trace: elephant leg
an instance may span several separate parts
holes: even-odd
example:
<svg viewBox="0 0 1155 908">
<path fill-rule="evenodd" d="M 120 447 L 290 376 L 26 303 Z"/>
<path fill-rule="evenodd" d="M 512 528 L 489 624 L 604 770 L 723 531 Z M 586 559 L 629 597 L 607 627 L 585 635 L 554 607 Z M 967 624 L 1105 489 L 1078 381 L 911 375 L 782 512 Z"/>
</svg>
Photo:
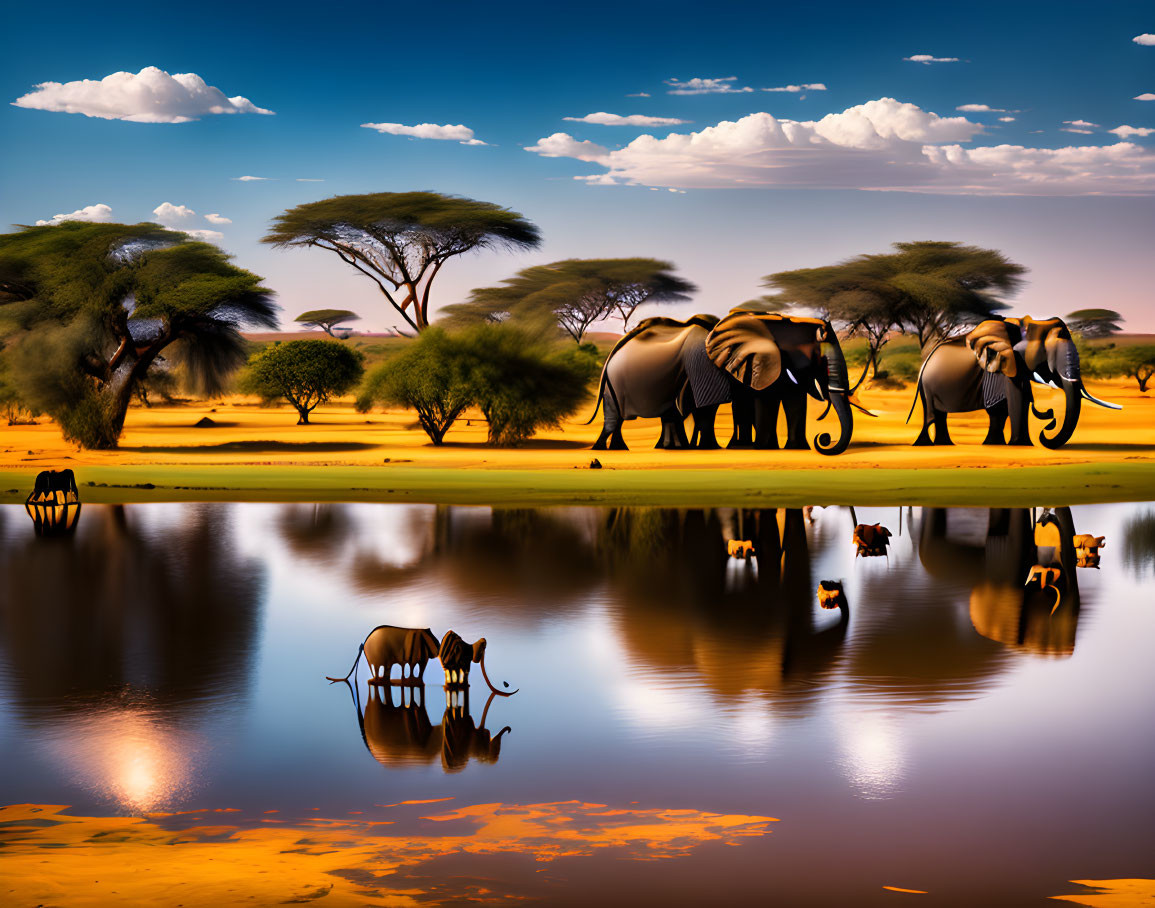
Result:
<svg viewBox="0 0 1155 908">
<path fill-rule="evenodd" d="M 603 429 L 591 450 L 629 450 L 621 433 L 621 427 L 623 421 L 616 397 L 611 387 L 607 385 L 603 404 L 604 418 Z"/>
<path fill-rule="evenodd" d="M 946 412 L 935 409 L 933 410 L 934 432 L 934 444 L 937 446 L 951 446 L 954 444 L 949 434 Z"/>
<path fill-rule="evenodd" d="M 809 450 L 810 446 L 805 437 L 807 400 L 800 388 L 793 387 L 783 395 L 782 404 L 786 419 L 787 429 L 787 440 L 784 448 L 791 450 Z"/>
<path fill-rule="evenodd" d="M 654 447 L 658 449 L 687 449 L 690 445 L 684 430 L 683 418 L 676 408 L 671 408 L 661 415 L 662 431 L 658 442 Z"/>
<path fill-rule="evenodd" d="M 744 390 L 735 388 L 732 405 L 734 428 L 732 437 L 727 447 L 731 449 L 740 448 L 754 448 L 754 440 L 753 429 L 755 418 L 755 408 L 753 396 Z"/>
<path fill-rule="evenodd" d="M 988 433 L 983 442 L 984 445 L 1005 445 L 1004 430 L 1008 415 L 1008 410 L 1005 398 L 986 410 L 989 421 Z"/>
<path fill-rule="evenodd" d="M 775 450 L 779 448 L 777 433 L 777 427 L 780 399 L 774 394 L 758 396 L 755 401 L 755 448 L 766 450 Z"/>
<path fill-rule="evenodd" d="M 693 410 L 694 428 L 692 447 L 704 450 L 711 450 L 721 448 L 716 438 L 714 425 L 718 407 L 715 405 Z"/>
<path fill-rule="evenodd" d="M 1010 439 L 1008 444 L 1014 446 L 1031 446 L 1031 441 L 1029 436 L 1028 415 L 1028 397 L 1027 390 L 1014 381 L 1008 380 L 1006 400 L 1010 423 Z"/>
<path fill-rule="evenodd" d="M 915 446 L 930 446 L 934 443 L 930 431 L 930 427 L 933 421 L 933 413 L 926 394 L 920 383 L 918 391 L 918 396 L 922 403 L 923 413 L 923 424 L 921 432 L 913 444 Z"/>
</svg>

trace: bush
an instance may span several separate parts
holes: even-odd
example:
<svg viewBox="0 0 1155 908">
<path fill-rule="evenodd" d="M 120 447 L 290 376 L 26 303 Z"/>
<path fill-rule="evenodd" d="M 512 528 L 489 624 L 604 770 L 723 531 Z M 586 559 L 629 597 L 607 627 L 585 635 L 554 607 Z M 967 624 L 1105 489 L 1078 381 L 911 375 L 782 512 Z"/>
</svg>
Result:
<svg viewBox="0 0 1155 908">
<path fill-rule="evenodd" d="M 366 411 L 375 403 L 393 403 L 416 410 L 420 424 L 434 445 L 441 445 L 445 434 L 457 418 L 472 402 L 471 390 L 465 371 L 465 351 L 459 339 L 434 326 L 425 330 L 409 345 L 373 370 L 368 376 L 357 399 L 357 410 Z"/>
<path fill-rule="evenodd" d="M 403 351 L 381 365 L 369 375 L 358 398 L 358 409 L 366 410 L 376 402 L 399 404 L 416 410 L 420 424 L 435 446 L 442 444 L 446 432 L 468 406 L 478 406 L 489 423 L 489 443 L 499 446 L 515 446 L 532 436 L 540 428 L 555 427 L 586 399 L 588 383 L 599 373 L 596 349 L 571 348 L 559 353 L 515 327 L 498 324 L 482 324 L 452 335 L 439 328 L 427 329 Z"/>
<path fill-rule="evenodd" d="M 362 354 L 337 341 L 321 340 L 301 340 L 274 344 L 263 349 L 249 360 L 247 371 L 239 383 L 240 390 L 260 396 L 264 401 L 287 400 L 299 413 L 298 425 L 309 424 L 309 415 L 316 406 L 352 389 L 360 380 L 364 371 Z"/>
</svg>

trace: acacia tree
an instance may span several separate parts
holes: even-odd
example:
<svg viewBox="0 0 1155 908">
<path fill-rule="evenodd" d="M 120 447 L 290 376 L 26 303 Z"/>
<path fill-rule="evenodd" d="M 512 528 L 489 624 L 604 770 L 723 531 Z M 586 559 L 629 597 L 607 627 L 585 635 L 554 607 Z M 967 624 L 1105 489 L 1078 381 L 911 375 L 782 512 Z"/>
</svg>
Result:
<svg viewBox="0 0 1155 908">
<path fill-rule="evenodd" d="M 1120 313 L 1115 310 L 1090 308 L 1077 310 L 1068 314 L 1066 320 L 1069 328 L 1088 338 L 1098 338 L 1107 337 L 1120 333 L 1122 329 L 1119 323 L 1124 320 Z"/>
<path fill-rule="evenodd" d="M 476 289 L 466 303 L 446 308 L 450 320 L 459 322 L 500 320 L 504 317 L 535 327 L 555 323 L 579 345 L 590 327 L 599 320 L 613 316 L 622 317 L 624 330 L 639 306 L 647 302 L 674 302 L 687 300 L 697 287 L 673 273 L 675 266 L 670 262 L 645 258 L 622 259 L 571 259 L 524 269 L 498 286 Z"/>
<path fill-rule="evenodd" d="M 293 207 L 277 217 L 262 241 L 280 248 L 313 247 L 330 251 L 374 282 L 382 294 L 412 330 L 421 331 L 429 326 L 430 289 L 445 261 L 470 251 L 490 248 L 533 249 L 542 242 L 538 228 L 518 213 L 494 204 L 431 192 L 409 192 L 338 196 Z"/>
<path fill-rule="evenodd" d="M 246 358 L 241 326 L 276 328 L 276 308 L 258 276 L 237 267 L 216 247 L 149 223 L 135 225 L 68 222 L 55 226 L 21 227 L 17 232 L 0 236 L 0 313 L 18 329 L 10 360 L 13 375 L 26 401 L 56 419 L 66 438 L 89 448 L 114 448 L 122 431 L 127 409 L 138 387 L 161 356 L 181 372 L 189 390 L 209 396 L 222 392 L 226 379 Z"/>
<path fill-rule="evenodd" d="M 1110 345 L 1105 348 L 1090 347 L 1091 356 L 1089 361 L 1090 373 L 1102 378 L 1124 376 L 1135 379 L 1141 392 L 1146 392 L 1148 384 L 1155 375 L 1155 344 L 1138 344 L 1136 345 L 1118 346 Z"/>
<path fill-rule="evenodd" d="M 355 387 L 363 375 L 363 354 L 343 344 L 326 340 L 297 340 L 267 346 L 252 357 L 240 386 L 243 390 L 261 397 L 267 402 L 284 399 L 296 409 L 299 415 L 298 425 L 309 425 L 309 415 L 318 405 Z"/>
<path fill-rule="evenodd" d="M 339 309 L 322 309 L 307 311 L 296 318 L 295 322 L 306 326 L 319 328 L 331 337 L 335 337 L 333 329 L 342 324 L 353 321 L 360 320 L 360 316 L 351 310 Z"/>
</svg>

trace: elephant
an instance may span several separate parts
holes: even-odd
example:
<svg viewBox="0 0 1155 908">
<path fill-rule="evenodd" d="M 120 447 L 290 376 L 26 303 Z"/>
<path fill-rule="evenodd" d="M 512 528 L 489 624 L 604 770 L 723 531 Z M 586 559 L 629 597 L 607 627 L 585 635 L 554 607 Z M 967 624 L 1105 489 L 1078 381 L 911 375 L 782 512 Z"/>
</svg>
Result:
<svg viewBox="0 0 1155 908">
<path fill-rule="evenodd" d="M 860 556 L 868 557 L 888 555 L 889 540 L 892 535 L 891 531 L 879 524 L 871 525 L 857 524 L 854 529 L 852 540 L 856 546 L 856 558 Z"/>
<path fill-rule="evenodd" d="M 26 511 L 33 521 L 35 533 L 39 536 L 67 535 L 74 531 L 80 515 L 81 506 L 74 474 L 70 468 L 60 471 L 43 471 L 38 474 L 33 490 L 28 496 L 25 503 Z"/>
<path fill-rule="evenodd" d="M 390 685 L 390 674 L 393 665 L 400 665 L 402 669 L 402 683 L 422 684 L 424 669 L 430 658 L 438 658 L 439 644 L 430 628 L 416 629 L 382 625 L 372 630 L 360 646 L 354 663 L 345 679 L 328 677 L 330 681 L 346 680 L 356 669 L 363 653 L 371 671 L 370 684 Z"/>
<path fill-rule="evenodd" d="M 445 672 L 447 686 L 467 687 L 471 663 L 479 664 L 484 680 L 494 695 L 510 696 L 518 690 L 509 692 L 498 690 L 489 679 L 485 667 L 484 658 L 487 642 L 485 638 L 480 638 L 472 644 L 468 644 L 457 634 L 451 630 L 446 632 L 440 644 L 438 656 Z M 504 686 L 508 688 L 508 682 L 503 682 Z"/>
<path fill-rule="evenodd" d="M 805 436 L 806 394 L 828 403 L 840 419 L 840 434 L 836 441 L 826 432 L 815 438 L 815 448 L 826 456 L 844 452 L 853 432 L 852 404 L 844 356 L 830 323 L 819 319 L 795 318 L 737 308 L 720 320 L 711 315 L 696 315 L 684 321 L 661 317 L 645 319 L 616 343 L 603 367 L 595 410 L 604 403 L 604 425 L 593 449 L 627 449 L 621 431 L 622 422 L 639 417 L 661 417 L 662 431 L 656 448 L 719 448 L 714 429 L 717 407 L 732 401 L 736 426 L 729 447 L 778 448 L 776 429 L 779 405 L 785 410 L 787 426 L 786 449 L 809 449 Z M 688 440 L 682 423 L 688 414 L 694 417 L 693 438 Z"/>
<path fill-rule="evenodd" d="M 1056 450 L 1068 441 L 1076 428 L 1083 399 L 1110 409 L 1122 409 L 1119 405 L 1100 400 L 1087 393 L 1081 378 L 1079 356 L 1067 325 L 1058 317 L 1038 321 L 1026 316 L 1019 318 L 993 318 L 985 320 L 965 336 L 939 341 L 922 362 L 908 422 L 918 401 L 923 405 L 923 427 L 914 445 L 952 445 L 947 425 L 947 413 L 986 410 L 990 427 L 982 444 L 1029 445 L 1028 406 L 1037 418 L 1048 421 L 1038 437 L 1042 446 Z M 1032 382 L 1063 389 L 1066 403 L 1062 424 L 1057 428 L 1053 410 L 1039 411 L 1033 404 Z M 1004 439 L 1004 429 L 1009 417 L 1010 439 Z"/>
<path fill-rule="evenodd" d="M 495 736 L 486 727 L 487 714 L 495 695 L 491 694 L 479 723 L 475 723 L 469 711 L 467 694 L 462 705 L 446 708 L 440 725 L 432 726 L 424 702 L 423 685 L 399 692 L 395 703 L 391 686 L 371 687 L 362 711 L 356 689 L 350 684 L 362 739 L 369 753 L 382 765 L 390 768 L 433 764 L 439 757 L 444 772 L 460 772 L 472 758 L 480 763 L 493 764 L 499 759 L 502 737 L 512 731 L 507 724 Z"/>
</svg>

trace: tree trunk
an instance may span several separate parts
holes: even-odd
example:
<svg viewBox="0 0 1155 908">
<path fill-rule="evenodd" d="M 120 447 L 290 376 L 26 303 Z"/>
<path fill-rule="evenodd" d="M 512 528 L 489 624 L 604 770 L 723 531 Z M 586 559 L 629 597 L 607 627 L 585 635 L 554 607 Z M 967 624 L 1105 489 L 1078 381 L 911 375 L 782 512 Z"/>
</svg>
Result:
<svg viewBox="0 0 1155 908">
<path fill-rule="evenodd" d="M 304 408 L 298 408 L 299 418 L 297 425 L 309 425 L 309 411 Z"/>
</svg>

